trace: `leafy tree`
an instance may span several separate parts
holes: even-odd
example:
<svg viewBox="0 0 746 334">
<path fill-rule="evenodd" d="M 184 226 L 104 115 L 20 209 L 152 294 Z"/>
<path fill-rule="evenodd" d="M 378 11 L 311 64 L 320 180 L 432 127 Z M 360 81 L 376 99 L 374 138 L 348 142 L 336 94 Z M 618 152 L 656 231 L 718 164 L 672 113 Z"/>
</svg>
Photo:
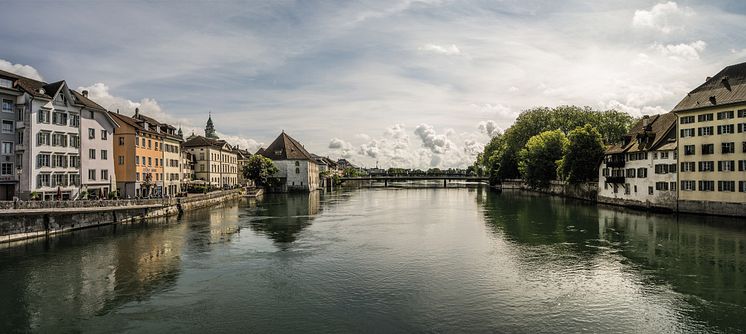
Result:
<svg viewBox="0 0 746 334">
<path fill-rule="evenodd" d="M 253 180 L 257 186 L 266 186 L 271 185 L 273 181 L 271 177 L 278 171 L 272 160 L 259 154 L 255 154 L 250 157 L 242 172 L 245 178 L 248 179 Z"/>
<path fill-rule="evenodd" d="M 530 187 L 537 188 L 547 187 L 551 181 L 557 179 L 557 162 L 563 158 L 563 151 L 568 142 L 567 137 L 559 130 L 546 131 L 530 138 L 525 146 L 519 153 L 519 170 L 524 179 Z"/>
<path fill-rule="evenodd" d="M 343 175 L 346 177 L 353 177 L 362 176 L 365 174 L 358 169 L 359 168 L 348 167 L 343 170 Z"/>
<path fill-rule="evenodd" d="M 564 149 L 565 153 L 559 165 L 559 174 L 566 180 L 571 183 L 577 183 L 584 182 L 596 179 L 598 174 L 598 166 L 604 155 L 604 146 L 601 134 L 593 127 L 589 123 L 584 126 L 576 128 L 569 133 L 567 144 Z"/>
</svg>

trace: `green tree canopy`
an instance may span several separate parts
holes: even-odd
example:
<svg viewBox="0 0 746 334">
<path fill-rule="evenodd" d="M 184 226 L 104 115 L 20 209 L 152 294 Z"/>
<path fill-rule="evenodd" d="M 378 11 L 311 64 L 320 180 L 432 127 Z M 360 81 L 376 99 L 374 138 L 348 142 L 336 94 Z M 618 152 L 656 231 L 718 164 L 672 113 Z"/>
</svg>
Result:
<svg viewBox="0 0 746 334">
<path fill-rule="evenodd" d="M 519 153 L 519 170 L 523 178 L 531 188 L 543 188 L 548 186 L 552 180 L 557 180 L 557 175 L 558 163 L 563 157 L 565 147 L 568 145 L 568 140 L 561 130 L 555 130 L 551 131 L 546 131 L 530 138 L 525 146 Z"/>
<path fill-rule="evenodd" d="M 278 171 L 271 159 L 270 159 L 258 154 L 256 154 L 250 157 L 242 172 L 245 178 L 254 181 L 257 186 L 266 186 L 271 184 L 271 176 L 278 172 Z"/>
<path fill-rule="evenodd" d="M 560 163 L 559 170 L 559 174 L 566 180 L 571 183 L 575 183 L 584 182 L 596 179 L 598 174 L 598 164 L 603 158 L 605 149 L 601 134 L 593 127 L 589 123 L 584 126 L 576 128 L 569 133 L 568 140 L 565 150 L 565 154 Z"/>
</svg>

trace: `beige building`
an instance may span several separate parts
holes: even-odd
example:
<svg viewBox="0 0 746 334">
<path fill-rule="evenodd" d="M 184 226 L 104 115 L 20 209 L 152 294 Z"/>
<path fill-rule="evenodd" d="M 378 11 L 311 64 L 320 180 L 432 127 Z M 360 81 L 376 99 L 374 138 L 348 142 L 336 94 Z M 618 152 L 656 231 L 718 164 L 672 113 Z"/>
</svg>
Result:
<svg viewBox="0 0 746 334">
<path fill-rule="evenodd" d="M 278 184 L 271 190 L 277 192 L 302 191 L 306 192 L 318 190 L 319 186 L 319 169 L 317 164 L 312 155 L 299 142 L 288 135 L 283 131 L 274 142 L 269 145 L 266 149 L 262 149 L 256 154 L 260 154 L 272 160 L 278 171 L 273 177 L 279 180 Z"/>
<path fill-rule="evenodd" d="M 219 187 L 232 187 L 238 184 L 238 161 L 237 154 L 229 144 L 222 140 L 213 139 L 202 136 L 190 136 L 183 145 L 183 149 L 193 157 L 194 179 L 203 181 L 210 186 L 214 188 Z"/>
<path fill-rule="evenodd" d="M 746 62 L 727 67 L 688 94 L 672 111 L 678 116 L 679 202 L 679 211 L 746 216 Z"/>
</svg>

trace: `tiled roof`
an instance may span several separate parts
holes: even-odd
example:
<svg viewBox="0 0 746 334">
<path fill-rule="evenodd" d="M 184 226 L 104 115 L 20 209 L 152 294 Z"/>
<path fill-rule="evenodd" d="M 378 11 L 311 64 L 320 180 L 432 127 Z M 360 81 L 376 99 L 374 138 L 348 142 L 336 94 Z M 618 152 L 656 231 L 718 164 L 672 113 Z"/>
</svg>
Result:
<svg viewBox="0 0 746 334">
<path fill-rule="evenodd" d="M 626 137 L 625 143 L 612 146 L 606 150 L 606 154 L 614 154 L 618 153 L 647 151 L 660 149 L 664 146 L 668 147 L 671 139 L 675 140 L 675 134 L 677 116 L 670 111 L 669 113 L 650 116 L 647 118 L 648 122 L 647 129 L 643 126 L 645 119 L 639 120 L 630 130 Z M 637 140 L 646 138 L 649 140 Z"/>
<path fill-rule="evenodd" d="M 188 139 L 183 145 L 185 147 L 200 147 L 211 146 L 219 149 L 228 151 L 235 152 L 230 144 L 223 140 L 217 140 L 209 138 L 202 136 L 193 136 Z"/>
<path fill-rule="evenodd" d="M 74 90 L 70 90 L 70 91 L 77 100 L 77 102 L 85 107 L 99 111 L 105 112 L 106 110 L 105 108 L 81 94 Z"/>
<path fill-rule="evenodd" d="M 304 160 L 315 161 L 309 152 L 297 141 L 285 133 L 283 131 L 272 144 L 271 144 L 261 153 L 257 153 L 273 160 Z"/>
<path fill-rule="evenodd" d="M 689 93 L 673 109 L 674 112 L 679 112 L 689 110 L 706 108 L 746 102 L 746 62 L 734 65 L 728 66 Z"/>
</svg>

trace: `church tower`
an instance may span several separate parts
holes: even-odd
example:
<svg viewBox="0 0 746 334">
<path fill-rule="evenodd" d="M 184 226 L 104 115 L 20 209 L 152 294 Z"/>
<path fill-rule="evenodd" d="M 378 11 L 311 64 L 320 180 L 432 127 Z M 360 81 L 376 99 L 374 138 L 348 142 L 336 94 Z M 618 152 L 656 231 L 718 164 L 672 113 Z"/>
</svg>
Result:
<svg viewBox="0 0 746 334">
<path fill-rule="evenodd" d="M 213 122 L 211 118 L 211 112 L 208 117 L 207 123 L 205 129 L 205 137 L 212 139 L 219 139 L 219 138 L 216 134 Z"/>
</svg>

